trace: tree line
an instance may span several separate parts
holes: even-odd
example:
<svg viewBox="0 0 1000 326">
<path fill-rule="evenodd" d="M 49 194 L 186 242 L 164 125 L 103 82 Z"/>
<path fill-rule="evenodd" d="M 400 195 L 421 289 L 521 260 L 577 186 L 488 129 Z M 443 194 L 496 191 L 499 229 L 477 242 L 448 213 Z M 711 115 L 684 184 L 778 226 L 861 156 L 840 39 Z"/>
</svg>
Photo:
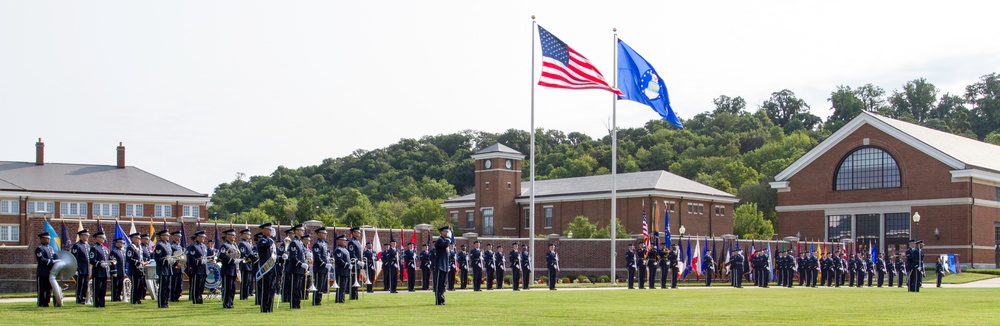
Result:
<svg viewBox="0 0 1000 326">
<path fill-rule="evenodd" d="M 991 73 L 968 85 L 964 94 L 942 93 L 924 78 L 911 80 L 890 93 L 873 84 L 837 86 L 828 99 L 831 113 L 825 120 L 811 113 L 809 104 L 787 89 L 777 91 L 751 111 L 741 96 L 720 95 L 711 101 L 714 108 L 683 121 L 685 129 L 678 129 L 661 118 L 650 120 L 640 127 L 618 128 L 618 170 L 624 173 L 654 170 L 665 170 L 736 195 L 741 199 L 740 205 L 750 203 L 755 205 L 736 210 L 736 233 L 745 238 L 771 238 L 777 196 L 767 183 L 778 173 L 863 111 L 867 111 L 967 137 L 1000 145 L 1000 74 Z M 292 169 L 280 165 L 271 175 L 245 177 L 241 173 L 231 182 L 219 184 L 212 198 L 211 217 L 241 223 L 276 221 L 283 223 L 316 219 L 328 224 L 407 228 L 422 223 L 437 225 L 451 224 L 440 205 L 445 199 L 474 192 L 474 174 L 473 153 L 495 143 L 502 143 L 525 154 L 529 153 L 530 132 L 523 130 L 509 129 L 500 133 L 465 130 L 454 133 L 403 139 L 384 148 L 369 150 L 359 149 L 344 157 L 324 159 L 320 164 Z M 597 138 L 581 133 L 538 128 L 536 132 L 536 178 L 547 179 L 609 174 L 611 161 L 611 134 Z M 523 176 L 529 176 L 529 163 L 525 160 Z"/>
</svg>

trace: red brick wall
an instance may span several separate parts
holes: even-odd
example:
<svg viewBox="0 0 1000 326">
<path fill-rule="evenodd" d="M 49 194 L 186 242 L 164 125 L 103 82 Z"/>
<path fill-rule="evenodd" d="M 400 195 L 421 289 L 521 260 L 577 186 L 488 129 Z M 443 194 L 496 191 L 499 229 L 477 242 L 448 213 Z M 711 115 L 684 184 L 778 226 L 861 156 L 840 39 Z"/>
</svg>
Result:
<svg viewBox="0 0 1000 326">
<path fill-rule="evenodd" d="M 779 192 L 778 201 L 779 206 L 796 205 L 867 202 L 876 201 L 888 201 L 967 197 L 969 192 L 968 183 L 951 181 L 950 167 L 869 125 L 864 125 L 829 150 L 789 179 L 790 192 Z M 843 157 L 855 149 L 863 145 L 863 138 L 869 138 L 871 145 L 884 149 L 895 158 L 901 170 L 902 188 L 875 189 L 842 191 L 833 192 L 833 179 L 838 165 Z"/>
<path fill-rule="evenodd" d="M 679 227 L 683 224 L 687 235 L 721 235 L 733 232 L 732 213 L 732 204 L 684 200 L 677 198 L 647 196 L 643 197 L 618 198 L 616 217 L 621 220 L 623 225 L 630 234 L 641 234 L 642 226 L 642 214 L 645 209 L 650 233 L 663 229 L 665 207 L 661 204 L 666 200 L 675 201 L 675 212 L 670 212 L 671 234 L 679 235 Z M 611 200 L 603 199 L 590 200 L 536 203 L 536 234 L 563 234 L 565 229 L 576 216 L 587 216 L 590 222 L 597 224 L 598 228 L 602 228 L 610 224 Z M 553 206 L 553 228 L 545 228 L 545 218 L 544 211 L 546 206 Z M 703 214 L 691 214 L 687 212 L 687 203 L 705 204 Z M 522 238 L 528 235 L 527 226 L 523 225 L 524 211 L 529 206 L 524 203 L 519 218 Z M 715 216 L 713 207 L 717 205 L 724 206 L 724 216 Z M 652 201 L 658 202 L 658 210 L 654 212 Z"/>
</svg>

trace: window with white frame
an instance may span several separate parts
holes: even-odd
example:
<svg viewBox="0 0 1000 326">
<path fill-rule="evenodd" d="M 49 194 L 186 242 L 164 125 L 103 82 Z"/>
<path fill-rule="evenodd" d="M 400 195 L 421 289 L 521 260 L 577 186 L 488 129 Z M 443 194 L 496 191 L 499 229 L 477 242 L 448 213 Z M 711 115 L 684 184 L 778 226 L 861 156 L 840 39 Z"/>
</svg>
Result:
<svg viewBox="0 0 1000 326">
<path fill-rule="evenodd" d="M 16 214 L 20 213 L 19 206 L 19 200 L 0 200 L 0 214 Z"/>
<path fill-rule="evenodd" d="M 545 224 L 544 228 L 552 228 L 553 220 L 553 207 L 551 206 L 545 206 L 544 209 Z"/>
<path fill-rule="evenodd" d="M 200 217 L 200 211 L 199 206 L 192 206 L 184 205 L 182 209 L 183 216 L 194 217 Z"/>
<path fill-rule="evenodd" d="M 451 217 L 451 221 L 456 225 L 458 224 L 458 211 L 451 211 L 450 213 Z"/>
<path fill-rule="evenodd" d="M 523 211 L 524 211 L 524 223 L 523 228 L 525 229 L 529 229 L 530 223 L 530 209 L 526 207 Z"/>
<path fill-rule="evenodd" d="M 126 211 L 125 216 L 130 217 L 139 217 L 143 216 L 143 205 L 141 204 L 126 204 L 125 207 L 126 207 Z"/>
<path fill-rule="evenodd" d="M 664 207 L 670 212 L 674 212 L 675 210 L 675 202 L 673 201 L 664 201 Z"/>
<path fill-rule="evenodd" d="M 13 242 L 19 241 L 19 225 L 0 225 L 0 241 Z"/>
<path fill-rule="evenodd" d="M 482 208 L 483 220 L 483 231 L 482 229 L 484 235 L 493 235 L 493 231 L 494 226 L 493 221 L 493 208 Z"/>
<path fill-rule="evenodd" d="M 119 216 L 120 204 L 102 203 L 94 203 L 93 206 L 93 216 L 106 216 L 115 217 Z"/>
<path fill-rule="evenodd" d="M 26 210 L 28 214 L 37 213 L 54 213 L 54 202 L 36 202 L 28 201 L 27 204 Z"/>
<path fill-rule="evenodd" d="M 60 209 L 61 215 L 66 216 L 87 216 L 87 203 L 67 202 L 61 202 L 60 205 Z"/>
<path fill-rule="evenodd" d="M 154 208 L 154 217 L 171 217 L 172 215 L 172 209 L 171 205 L 155 205 Z"/>
<path fill-rule="evenodd" d="M 715 206 L 715 215 L 720 216 L 724 216 L 725 214 L 725 207 L 723 206 Z"/>
<path fill-rule="evenodd" d="M 467 211 L 466 214 L 466 221 L 465 228 L 469 229 L 473 229 L 474 227 L 474 211 Z"/>
</svg>

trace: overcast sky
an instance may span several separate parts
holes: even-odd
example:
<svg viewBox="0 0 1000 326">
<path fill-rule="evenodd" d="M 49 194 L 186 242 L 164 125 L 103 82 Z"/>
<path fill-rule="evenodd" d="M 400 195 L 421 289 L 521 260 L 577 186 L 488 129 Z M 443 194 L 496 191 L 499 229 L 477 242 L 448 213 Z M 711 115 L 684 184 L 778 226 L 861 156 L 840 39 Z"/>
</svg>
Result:
<svg viewBox="0 0 1000 326">
<path fill-rule="evenodd" d="M 124 141 L 128 163 L 199 192 L 210 194 L 218 183 L 233 181 L 238 171 L 251 175 L 269 174 L 279 165 L 294 167 L 319 164 L 324 158 L 346 156 L 356 149 L 377 149 L 404 139 L 470 129 L 499 133 L 510 128 L 529 130 L 531 86 L 539 71 L 532 72 L 532 14 L 538 23 L 591 60 L 611 80 L 613 67 L 613 27 L 623 40 L 652 63 L 666 83 L 677 115 L 685 120 L 712 108 L 711 99 L 722 94 L 745 97 L 752 112 L 773 92 L 788 88 L 807 101 L 813 113 L 825 119 L 830 115 L 829 93 L 839 84 L 855 86 L 871 82 L 891 92 L 909 80 L 924 77 L 944 91 L 959 94 L 982 75 L 1000 71 L 1000 47 L 996 17 L 1000 3 L 991 1 L 506 1 L 179 1 L 0 1 L 0 161 L 34 161 L 34 141 L 43 138 L 48 162 L 115 164 L 115 146 Z M 612 95 L 598 90 L 576 91 L 536 87 L 536 127 L 603 136 L 611 115 Z M 658 116 L 650 109 L 634 102 L 618 102 L 618 126 L 637 127 Z"/>
</svg>

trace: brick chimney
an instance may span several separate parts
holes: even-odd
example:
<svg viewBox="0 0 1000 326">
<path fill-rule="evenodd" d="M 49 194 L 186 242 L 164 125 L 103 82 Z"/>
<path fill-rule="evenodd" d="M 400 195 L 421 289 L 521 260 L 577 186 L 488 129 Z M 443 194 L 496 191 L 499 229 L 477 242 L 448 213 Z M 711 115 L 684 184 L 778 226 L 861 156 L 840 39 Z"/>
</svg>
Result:
<svg viewBox="0 0 1000 326">
<path fill-rule="evenodd" d="M 119 145 L 117 148 L 117 167 L 120 168 L 125 168 L 125 148 L 122 144 L 122 142 L 121 141 Z"/>
<path fill-rule="evenodd" d="M 44 143 L 43 143 L 41 138 L 40 137 L 37 143 L 36 141 L 36 165 L 43 165 L 44 163 Z"/>
</svg>

